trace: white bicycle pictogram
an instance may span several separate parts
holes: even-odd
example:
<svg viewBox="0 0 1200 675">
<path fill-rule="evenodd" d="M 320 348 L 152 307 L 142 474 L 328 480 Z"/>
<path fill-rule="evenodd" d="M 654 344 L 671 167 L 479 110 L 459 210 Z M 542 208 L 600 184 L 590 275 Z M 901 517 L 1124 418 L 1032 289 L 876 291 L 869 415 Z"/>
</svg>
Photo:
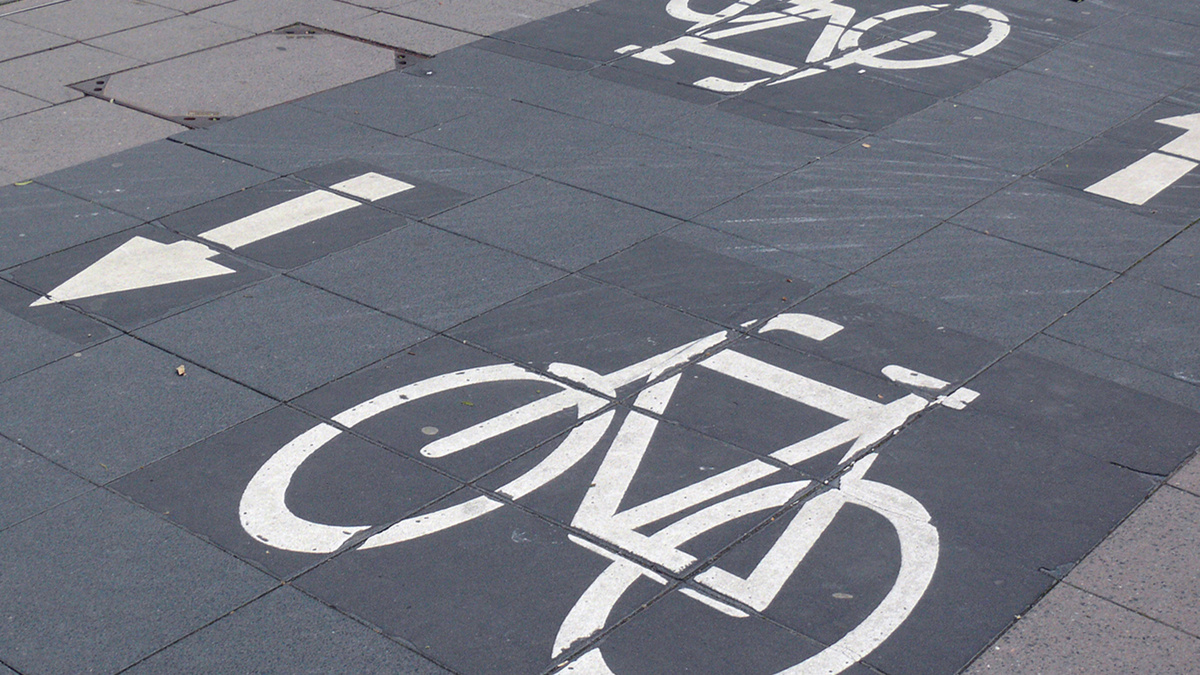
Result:
<svg viewBox="0 0 1200 675">
<path fill-rule="evenodd" d="M 864 507 L 887 519 L 899 537 L 900 566 L 891 589 L 870 614 L 835 643 L 781 673 L 839 673 L 874 650 L 903 623 L 926 591 L 937 565 L 940 539 L 927 511 L 915 498 L 896 488 L 864 478 L 877 456 L 872 449 L 917 413 L 935 404 L 961 410 L 979 395 L 964 387 L 951 391 L 950 383 L 893 364 L 882 369 L 888 379 L 935 395 L 908 394 L 886 403 L 863 397 L 733 350 L 735 331 L 714 333 L 606 375 L 572 364 L 554 362 L 548 370 L 557 380 L 511 364 L 482 366 L 429 378 L 397 388 L 351 407 L 331 419 L 348 429 L 381 413 L 436 394 L 485 383 L 532 382 L 558 388 L 557 392 L 424 445 L 420 454 L 433 460 L 466 451 L 481 443 L 550 416 L 574 410 L 580 422 L 535 466 L 494 491 L 516 501 L 562 475 L 596 447 L 614 420 L 616 389 L 641 381 L 647 383 L 620 426 L 570 525 L 607 546 L 573 534 L 569 540 L 611 561 L 564 617 L 551 651 L 554 659 L 604 629 L 619 599 L 641 577 L 665 585 L 671 581 L 643 561 L 677 573 L 700 561 L 680 547 L 706 532 L 744 516 L 782 509 L 813 485 L 809 480 L 794 480 L 746 490 L 752 483 L 822 454 L 848 446 L 838 463 L 845 469 L 837 482 L 801 503 L 775 544 L 746 578 L 711 565 L 691 579 L 706 592 L 684 587 L 681 593 L 729 617 L 744 618 L 768 608 L 841 509 L 848 503 Z M 681 378 L 680 368 L 694 364 L 838 417 L 842 422 L 769 454 L 778 464 L 754 459 L 637 506 L 618 510 Z M 306 459 L 344 431 L 322 422 L 281 447 L 250 480 L 240 500 L 240 519 L 245 532 L 277 549 L 314 553 L 333 553 L 372 525 L 335 525 L 311 521 L 293 514 L 284 499 L 293 477 Z M 360 549 L 397 545 L 471 521 L 506 504 L 485 494 L 462 503 L 400 521 L 364 539 Z M 762 325 L 758 332 L 785 331 L 822 341 L 836 334 L 843 327 L 814 315 L 781 314 Z M 591 648 L 565 664 L 563 672 L 612 674 L 599 648 Z M 638 531 L 677 517 L 649 535 Z"/>
<path fill-rule="evenodd" d="M 892 58 L 889 54 L 932 38 L 939 34 L 934 30 L 923 30 L 870 47 L 861 46 L 863 35 L 887 22 L 916 15 L 938 12 L 950 8 L 949 4 L 921 4 L 890 10 L 854 23 L 855 8 L 830 0 L 789 0 L 767 3 L 772 9 L 755 13 L 748 12 L 762 0 L 739 0 L 714 13 L 705 13 L 692 7 L 693 0 L 669 0 L 665 9 L 670 16 L 692 24 L 683 35 L 655 46 L 626 45 L 615 52 L 664 66 L 675 64 L 670 52 L 686 52 L 763 73 L 763 77 L 742 81 L 735 81 L 717 76 L 706 76 L 694 82 L 695 86 L 726 94 L 739 93 L 763 83 L 774 86 L 850 66 L 888 70 L 927 68 L 953 64 L 984 53 L 999 45 L 1011 32 L 1008 17 L 998 10 L 977 4 L 964 4 L 950 10 L 976 16 L 986 22 L 987 32 L 982 41 L 952 53 L 922 58 Z M 828 21 L 801 63 L 786 63 L 720 46 L 721 40 L 821 19 Z"/>
</svg>

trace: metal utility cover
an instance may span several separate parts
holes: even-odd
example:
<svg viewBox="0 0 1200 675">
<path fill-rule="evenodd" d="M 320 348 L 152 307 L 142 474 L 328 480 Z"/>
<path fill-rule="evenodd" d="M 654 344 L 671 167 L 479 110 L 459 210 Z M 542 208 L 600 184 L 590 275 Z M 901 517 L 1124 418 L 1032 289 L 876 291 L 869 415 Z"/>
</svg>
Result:
<svg viewBox="0 0 1200 675">
<path fill-rule="evenodd" d="M 304 35 L 266 34 L 112 75 L 104 87 L 104 98 L 167 118 L 180 119 L 191 117 L 225 118 L 238 116 L 388 71 L 395 67 L 396 55 L 394 51 L 332 34 L 318 32 Z"/>
</svg>

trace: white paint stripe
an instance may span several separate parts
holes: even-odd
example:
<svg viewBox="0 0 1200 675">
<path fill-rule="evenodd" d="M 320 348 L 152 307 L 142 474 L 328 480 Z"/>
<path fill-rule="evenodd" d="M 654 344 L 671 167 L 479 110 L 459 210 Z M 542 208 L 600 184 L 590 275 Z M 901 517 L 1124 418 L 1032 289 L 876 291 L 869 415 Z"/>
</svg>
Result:
<svg viewBox="0 0 1200 675">
<path fill-rule="evenodd" d="M 722 30 L 705 33 L 701 34 L 708 39 L 721 39 L 743 34 L 804 22 L 806 18 L 791 16 L 784 16 L 771 20 L 759 21 L 744 24 Z"/>
<path fill-rule="evenodd" d="M 899 383 L 937 391 L 949 386 L 949 382 L 896 365 L 889 365 L 882 368 L 882 373 L 892 381 Z"/>
<path fill-rule="evenodd" d="M 852 441 L 860 436 L 864 428 L 863 422 L 857 420 L 848 420 L 822 432 L 804 439 L 771 453 L 771 457 L 793 466 Z"/>
<path fill-rule="evenodd" d="M 728 616 L 735 618 L 747 618 L 749 615 L 745 612 L 733 606 L 710 597 L 694 589 L 688 588 L 684 588 L 679 591 L 684 595 L 692 598 Z"/>
<path fill-rule="evenodd" d="M 367 539 L 360 548 L 369 549 L 400 543 L 438 532 L 469 521 L 502 507 L 504 503 L 486 496 L 480 496 L 463 503 L 426 514 L 405 519 Z"/>
<path fill-rule="evenodd" d="M 723 472 L 617 514 L 613 517 L 613 521 L 630 530 L 636 529 L 681 512 L 695 506 L 738 489 L 762 478 L 778 472 L 778 468 L 758 460 L 753 460 Z"/>
<path fill-rule="evenodd" d="M 1135 205 L 1142 205 L 1200 165 L 1192 161 L 1173 156 L 1155 152 L 1102 180 L 1088 187 L 1085 191 Z"/>
<path fill-rule="evenodd" d="M 232 248 L 238 248 L 358 206 L 359 202 L 322 190 L 317 190 L 247 216 L 200 234 L 201 238 Z"/>
<path fill-rule="evenodd" d="M 1161 119 L 1156 121 L 1159 123 L 1187 130 L 1185 134 L 1173 140 L 1162 147 L 1161 151 L 1200 161 L 1200 113 L 1192 114 Z"/>
<path fill-rule="evenodd" d="M 621 369 L 603 377 L 607 385 L 608 389 L 612 390 L 643 378 L 652 380 L 671 368 L 685 363 L 724 341 L 728 333 L 720 332 L 696 340 Z M 552 368 L 551 372 L 559 373 Z"/>
<path fill-rule="evenodd" d="M 881 404 L 745 355 L 726 349 L 700 362 L 701 366 L 778 394 L 844 419 L 864 418 L 883 408 Z"/>
<path fill-rule="evenodd" d="M 663 414 L 681 378 L 681 373 L 676 375 L 652 386 L 639 393 L 634 403 L 635 407 L 657 414 Z"/>
<path fill-rule="evenodd" d="M 414 188 L 414 185 L 373 172 L 369 172 L 335 184 L 330 188 L 370 201 L 376 201 Z"/>
<path fill-rule="evenodd" d="M 582 416 L 590 412 L 581 409 L 590 402 L 597 406 L 603 404 L 603 399 L 572 389 L 568 389 L 535 401 L 482 422 L 428 444 L 422 448 L 421 454 L 427 457 L 436 458 L 445 457 L 513 430 L 577 406 L 581 408 L 580 412 Z"/>
<path fill-rule="evenodd" d="M 514 499 L 520 498 L 554 479 L 576 464 L 585 455 L 598 444 L 616 413 L 610 411 L 584 423 L 571 431 L 561 444 L 535 467 L 519 477 L 497 489 L 498 492 Z"/>
<path fill-rule="evenodd" d="M 979 397 L 979 393 L 973 390 L 964 387 L 959 389 L 948 396 L 939 398 L 938 403 L 955 410 L 961 410 Z"/>
<path fill-rule="evenodd" d="M 818 341 L 823 341 L 843 330 L 843 326 L 834 322 L 813 315 L 800 313 L 789 313 L 780 315 L 770 320 L 760 329 L 760 333 L 781 330 L 791 332 Z"/>
</svg>

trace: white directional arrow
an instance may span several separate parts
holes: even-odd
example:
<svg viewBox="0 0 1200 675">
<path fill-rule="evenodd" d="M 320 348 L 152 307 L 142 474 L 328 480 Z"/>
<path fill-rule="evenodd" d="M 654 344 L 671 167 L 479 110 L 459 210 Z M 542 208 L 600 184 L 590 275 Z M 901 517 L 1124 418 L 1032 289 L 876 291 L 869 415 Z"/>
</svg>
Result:
<svg viewBox="0 0 1200 675">
<path fill-rule="evenodd" d="M 1159 193 L 1199 166 L 1200 158 L 1200 113 L 1161 119 L 1158 123 L 1185 129 L 1186 133 L 1163 146 L 1160 150 L 1152 153 L 1089 187 L 1084 191 L 1108 197 L 1131 204 L 1142 205 Z"/>
<path fill-rule="evenodd" d="M 209 260 L 220 252 L 198 242 L 184 241 L 167 244 L 136 236 L 32 303 L 31 307 L 74 300 L 106 294 L 234 273 L 234 270 Z M 199 237 L 230 248 L 238 248 L 357 206 L 358 202 L 325 190 L 316 190 L 202 233 Z M 414 185 L 372 172 L 332 185 L 334 189 L 372 202 L 411 189 Z"/>
</svg>

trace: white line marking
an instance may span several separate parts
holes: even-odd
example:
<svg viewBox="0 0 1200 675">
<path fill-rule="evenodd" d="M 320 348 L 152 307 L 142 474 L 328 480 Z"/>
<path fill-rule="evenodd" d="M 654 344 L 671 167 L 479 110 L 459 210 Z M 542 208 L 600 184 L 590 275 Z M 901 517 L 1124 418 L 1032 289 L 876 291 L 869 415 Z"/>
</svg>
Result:
<svg viewBox="0 0 1200 675">
<path fill-rule="evenodd" d="M 1165 154 L 1154 152 L 1123 169 L 1088 187 L 1085 191 L 1135 205 L 1142 205 L 1200 165 L 1193 161 Z"/>
<path fill-rule="evenodd" d="M 834 322 L 812 315 L 799 313 L 789 313 L 780 315 L 770 320 L 758 332 L 766 332 L 782 330 L 798 334 L 817 341 L 823 341 L 843 330 L 843 326 Z"/>
<path fill-rule="evenodd" d="M 335 184 L 330 188 L 370 201 L 374 201 L 413 189 L 414 185 L 373 172 L 369 172 Z"/>
<path fill-rule="evenodd" d="M 359 202 L 322 190 L 317 190 L 244 217 L 200 234 L 201 238 L 232 248 L 238 248 L 358 206 Z"/>
<path fill-rule="evenodd" d="M 934 391 L 938 391 L 948 386 L 949 382 L 896 365 L 889 365 L 882 368 L 882 373 L 892 381 Z"/>
</svg>

